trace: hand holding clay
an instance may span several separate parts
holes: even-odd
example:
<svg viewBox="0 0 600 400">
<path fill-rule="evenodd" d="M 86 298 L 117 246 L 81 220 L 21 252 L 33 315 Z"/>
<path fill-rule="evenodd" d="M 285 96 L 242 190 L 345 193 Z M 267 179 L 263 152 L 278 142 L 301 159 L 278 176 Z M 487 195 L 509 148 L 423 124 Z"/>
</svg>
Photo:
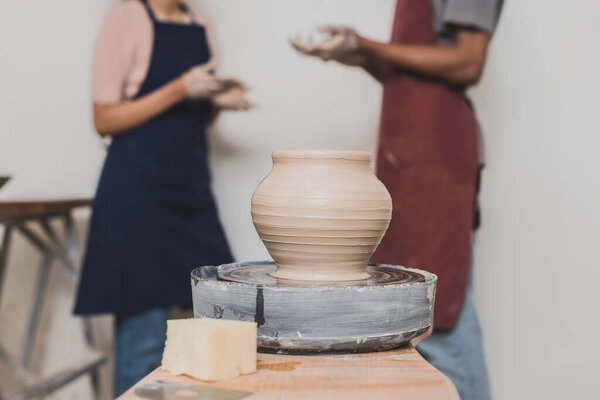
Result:
<svg viewBox="0 0 600 400">
<path fill-rule="evenodd" d="M 326 61 L 330 60 L 334 60 L 347 65 L 357 66 L 365 64 L 366 58 L 360 51 L 359 42 L 359 36 L 353 28 L 342 26 L 323 26 L 318 28 L 318 31 L 326 36 L 321 42 L 314 44 L 310 35 L 307 41 L 303 41 L 298 37 L 289 39 L 291 45 L 299 52 L 306 55 L 318 57 Z"/>
<path fill-rule="evenodd" d="M 187 71 L 182 77 L 186 94 L 187 97 L 193 99 L 210 98 L 220 93 L 222 93 L 234 87 L 244 86 L 239 80 L 232 78 L 219 77 L 212 74 L 211 72 L 214 67 L 214 63 L 210 62 L 208 63 L 194 67 Z"/>
<path fill-rule="evenodd" d="M 223 92 L 218 94 L 213 97 L 213 104 L 217 107 L 222 110 L 247 110 L 254 107 L 252 103 L 246 99 L 246 95 L 248 88 L 242 84 L 238 86 L 231 88 Z"/>
</svg>

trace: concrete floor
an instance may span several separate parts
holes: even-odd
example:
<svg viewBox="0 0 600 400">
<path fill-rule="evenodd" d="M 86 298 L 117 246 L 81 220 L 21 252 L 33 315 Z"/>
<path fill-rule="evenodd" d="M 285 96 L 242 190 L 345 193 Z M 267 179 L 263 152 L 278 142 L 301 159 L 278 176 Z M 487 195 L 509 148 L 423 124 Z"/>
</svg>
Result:
<svg viewBox="0 0 600 400">
<path fill-rule="evenodd" d="M 64 368 L 82 361 L 91 355 L 84 342 L 81 319 L 73 316 L 71 312 L 74 303 L 75 289 L 74 285 L 55 265 L 49 278 L 49 288 L 43 303 L 42 316 L 33 351 L 31 370 L 35 377 L 46 377 Z M 26 242 L 19 233 L 14 233 L 0 302 L 0 342 L 15 358 L 21 345 L 26 322 L 26 317 L 31 306 L 35 280 L 39 269 L 40 256 L 34 248 Z M 92 399 L 88 377 L 83 377 L 45 399 L 51 400 Z M 112 351 L 112 317 L 102 316 L 93 318 L 93 324 L 100 349 L 110 355 Z M 5 396 L 18 390 L 20 386 L 15 378 L 5 366 L 0 363 L 0 393 Z M 101 383 L 104 399 L 110 399 L 112 391 L 111 384 L 112 365 L 102 366 Z M 87 231 L 88 212 L 76 213 L 76 225 L 81 249 L 83 249 L 84 237 Z"/>
</svg>

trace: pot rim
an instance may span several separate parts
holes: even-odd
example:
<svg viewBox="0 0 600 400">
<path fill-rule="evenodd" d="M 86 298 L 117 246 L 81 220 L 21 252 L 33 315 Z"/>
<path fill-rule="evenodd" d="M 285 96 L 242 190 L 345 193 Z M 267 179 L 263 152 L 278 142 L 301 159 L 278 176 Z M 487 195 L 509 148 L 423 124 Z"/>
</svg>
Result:
<svg viewBox="0 0 600 400">
<path fill-rule="evenodd" d="M 279 150 L 272 153 L 272 160 L 289 159 L 341 159 L 363 161 L 371 161 L 371 153 L 367 151 L 351 150 Z"/>
</svg>

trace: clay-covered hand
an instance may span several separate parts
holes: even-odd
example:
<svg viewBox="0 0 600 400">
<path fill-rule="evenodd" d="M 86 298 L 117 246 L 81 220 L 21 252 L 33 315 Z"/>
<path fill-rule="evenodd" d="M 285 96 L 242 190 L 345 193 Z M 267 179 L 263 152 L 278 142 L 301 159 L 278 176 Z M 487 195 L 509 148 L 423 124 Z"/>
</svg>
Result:
<svg viewBox="0 0 600 400">
<path fill-rule="evenodd" d="M 246 93 L 248 92 L 248 88 L 244 84 L 230 88 L 223 92 L 213 96 L 213 103 L 218 109 L 225 110 L 247 110 L 256 106 L 246 99 Z"/>
<path fill-rule="evenodd" d="M 318 43 L 313 43 L 310 35 L 307 41 L 303 41 L 298 37 L 289 39 L 291 45 L 299 52 L 306 55 L 318 57 L 326 61 L 330 60 L 334 60 L 347 65 L 363 65 L 367 58 L 361 53 L 359 43 L 359 36 L 354 29 L 344 26 L 334 26 L 328 25 L 317 28 L 319 32 L 325 35 L 324 39 Z"/>
<path fill-rule="evenodd" d="M 185 73 L 182 76 L 186 97 L 194 99 L 210 98 L 218 94 L 226 91 L 230 88 L 243 85 L 241 82 L 234 78 L 222 77 L 216 76 L 211 73 L 214 68 L 214 63 L 205 64 L 193 67 Z"/>
</svg>

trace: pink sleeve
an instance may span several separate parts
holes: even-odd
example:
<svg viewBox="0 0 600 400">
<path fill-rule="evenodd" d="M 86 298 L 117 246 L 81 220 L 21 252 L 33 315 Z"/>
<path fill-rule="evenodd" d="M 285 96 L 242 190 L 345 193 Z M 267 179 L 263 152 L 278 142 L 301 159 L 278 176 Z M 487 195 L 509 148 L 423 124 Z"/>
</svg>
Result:
<svg viewBox="0 0 600 400">
<path fill-rule="evenodd" d="M 92 99 L 94 103 L 114 103 L 122 101 L 124 97 L 124 88 L 126 77 L 131 66 L 132 42 L 127 36 L 128 16 L 126 2 L 109 11 L 105 17 L 99 35 L 95 44 L 92 69 Z"/>
</svg>

